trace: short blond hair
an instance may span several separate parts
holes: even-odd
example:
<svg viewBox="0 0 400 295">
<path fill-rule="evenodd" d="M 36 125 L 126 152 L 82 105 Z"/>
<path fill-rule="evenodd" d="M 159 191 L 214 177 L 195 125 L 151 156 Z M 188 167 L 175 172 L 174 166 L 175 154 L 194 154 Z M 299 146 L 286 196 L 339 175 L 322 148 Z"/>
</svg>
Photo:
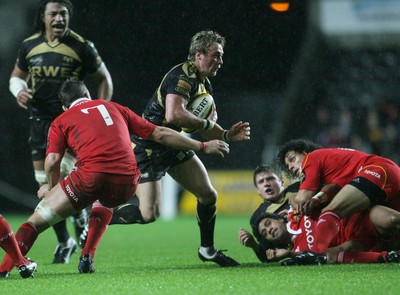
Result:
<svg viewBox="0 0 400 295">
<path fill-rule="evenodd" d="M 224 37 L 222 37 L 219 33 L 209 30 L 205 30 L 207 31 L 201 31 L 197 33 L 192 37 L 189 50 L 188 59 L 189 60 L 193 61 L 195 60 L 195 56 L 197 52 L 201 52 L 202 54 L 206 54 L 208 53 L 208 49 L 213 43 L 217 43 L 224 47 L 226 42 Z"/>
</svg>

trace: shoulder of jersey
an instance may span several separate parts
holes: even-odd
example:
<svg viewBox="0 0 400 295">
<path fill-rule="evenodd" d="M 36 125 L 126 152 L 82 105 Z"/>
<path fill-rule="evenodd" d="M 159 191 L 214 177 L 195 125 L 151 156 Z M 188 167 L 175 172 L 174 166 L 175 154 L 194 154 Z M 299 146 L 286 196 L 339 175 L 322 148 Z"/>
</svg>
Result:
<svg viewBox="0 0 400 295">
<path fill-rule="evenodd" d="M 37 39 L 38 38 L 41 36 L 41 33 L 36 33 L 23 40 L 23 42 L 25 42 Z"/>
</svg>

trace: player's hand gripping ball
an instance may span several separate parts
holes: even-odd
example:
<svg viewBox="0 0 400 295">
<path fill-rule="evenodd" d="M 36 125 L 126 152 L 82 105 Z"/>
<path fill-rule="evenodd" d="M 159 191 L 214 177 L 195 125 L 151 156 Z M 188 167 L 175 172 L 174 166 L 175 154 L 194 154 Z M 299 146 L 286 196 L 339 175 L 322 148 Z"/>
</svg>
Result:
<svg viewBox="0 0 400 295">
<path fill-rule="evenodd" d="M 196 97 L 187 105 L 186 109 L 194 115 L 198 117 L 203 119 L 207 119 L 211 113 L 213 106 L 214 101 L 212 96 L 208 93 L 203 93 Z M 183 131 L 187 133 L 193 133 L 197 131 L 196 129 L 184 128 L 182 128 Z"/>
</svg>

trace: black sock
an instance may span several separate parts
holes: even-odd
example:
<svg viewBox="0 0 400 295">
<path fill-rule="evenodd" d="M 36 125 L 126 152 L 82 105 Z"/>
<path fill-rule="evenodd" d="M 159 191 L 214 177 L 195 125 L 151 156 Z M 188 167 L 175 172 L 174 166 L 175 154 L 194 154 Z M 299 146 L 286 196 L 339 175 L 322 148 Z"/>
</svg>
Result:
<svg viewBox="0 0 400 295">
<path fill-rule="evenodd" d="M 68 232 L 66 224 L 66 220 L 63 220 L 58 223 L 53 225 L 53 228 L 55 232 L 57 237 L 58 243 L 62 243 L 67 242 L 70 236 Z"/>
<path fill-rule="evenodd" d="M 146 223 L 143 218 L 141 213 L 139 207 L 132 204 L 126 204 L 120 206 L 113 209 L 113 215 L 111 220 L 109 224 L 111 225 L 114 224 L 144 224 Z"/>
<path fill-rule="evenodd" d="M 71 219 L 75 230 L 75 234 L 78 241 L 79 239 L 79 238 L 85 228 L 86 225 L 88 221 L 88 215 L 85 207 L 84 209 L 78 212 L 71 216 Z"/>
<path fill-rule="evenodd" d="M 201 246 L 204 247 L 210 247 L 214 245 L 214 231 L 216 219 L 216 204 L 204 205 L 198 202 L 197 205 L 197 214 L 198 224 L 200 228 L 200 232 Z"/>
</svg>

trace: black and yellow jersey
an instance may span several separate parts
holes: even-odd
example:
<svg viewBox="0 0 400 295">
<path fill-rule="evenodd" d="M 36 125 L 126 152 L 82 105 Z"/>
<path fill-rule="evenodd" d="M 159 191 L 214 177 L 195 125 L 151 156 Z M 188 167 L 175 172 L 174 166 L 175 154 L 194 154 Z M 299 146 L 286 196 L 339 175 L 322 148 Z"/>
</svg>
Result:
<svg viewBox="0 0 400 295">
<path fill-rule="evenodd" d="M 58 97 L 58 91 L 63 81 L 70 77 L 74 77 L 83 80 L 86 73 L 93 73 L 102 65 L 102 60 L 92 42 L 85 39 L 69 29 L 63 38 L 54 43 L 48 42 L 44 35 L 40 33 L 35 34 L 23 41 L 18 53 L 17 64 L 20 69 L 30 74 L 29 84 L 33 91 L 33 99 L 28 105 L 31 117 L 44 118 L 54 118 L 62 112 L 62 105 Z"/>
<path fill-rule="evenodd" d="M 198 70 L 192 61 L 187 61 L 174 67 L 165 75 L 146 107 L 143 113 L 143 117 L 156 125 L 169 127 L 181 132 L 181 128 L 173 125 L 167 125 L 165 118 L 165 101 L 167 94 L 175 94 L 180 96 L 185 99 L 190 103 L 193 99 L 203 93 L 208 93 L 213 96 L 212 87 L 208 78 L 203 81 L 200 80 Z"/>
</svg>

